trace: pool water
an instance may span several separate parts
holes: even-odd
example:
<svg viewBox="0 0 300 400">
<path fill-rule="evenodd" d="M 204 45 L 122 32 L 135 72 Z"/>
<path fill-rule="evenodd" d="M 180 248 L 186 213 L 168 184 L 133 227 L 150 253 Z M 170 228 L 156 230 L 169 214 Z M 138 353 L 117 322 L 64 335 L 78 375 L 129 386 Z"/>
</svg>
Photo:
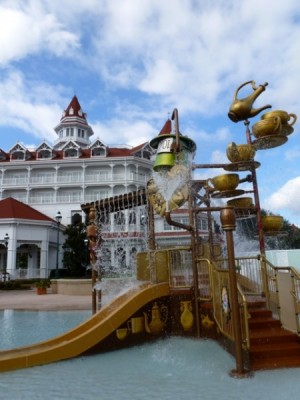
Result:
<svg viewBox="0 0 300 400">
<path fill-rule="evenodd" d="M 0 325 L 1 329 L 0 338 L 0 350 L 7 349 L 30 344 L 45 340 L 58 335 L 79 324 L 92 315 L 91 311 L 27 311 L 5 310 L 0 312 Z"/>
<path fill-rule="evenodd" d="M 229 377 L 229 371 L 235 368 L 235 360 L 214 341 L 173 337 L 136 347 L 90 356 L 86 356 L 42 366 L 9 372 L 0 373 L 0 399 L 25 400 L 54 400 L 83 400 L 97 399 L 104 400 L 183 400 L 201 399 L 205 400 L 225 398 L 232 400 L 238 399 L 257 400 L 263 397 L 274 400 L 295 400 L 299 398 L 300 388 L 300 368 L 274 371 L 256 372 L 252 378 L 244 379 L 237 379 Z M 83 312 L 66 312 L 14 312 L 8 317 L 13 320 L 16 331 L 20 325 L 25 336 L 41 340 L 46 338 L 37 332 L 34 321 L 39 320 L 43 326 L 43 334 L 55 336 L 58 332 L 58 324 L 69 325 L 68 330 L 74 322 L 81 322 L 85 316 Z M 7 342 L 1 329 L 0 343 Z M 28 323 L 24 324 L 25 318 Z M 16 342 L 16 346 L 21 344 Z"/>
</svg>

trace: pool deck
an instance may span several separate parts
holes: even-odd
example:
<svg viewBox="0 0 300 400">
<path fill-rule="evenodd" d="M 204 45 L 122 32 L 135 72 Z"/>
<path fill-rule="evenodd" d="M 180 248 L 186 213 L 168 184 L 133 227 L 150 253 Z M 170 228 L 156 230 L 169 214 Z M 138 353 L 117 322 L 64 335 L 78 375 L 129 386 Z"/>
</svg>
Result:
<svg viewBox="0 0 300 400">
<path fill-rule="evenodd" d="M 48 293 L 45 295 L 37 295 L 36 289 L 32 289 L 28 290 L 0 290 L 0 310 L 38 310 L 45 311 L 68 310 L 92 310 L 92 296 L 84 295 L 79 296 L 56 294 L 51 293 L 51 289 L 48 289 Z"/>
</svg>

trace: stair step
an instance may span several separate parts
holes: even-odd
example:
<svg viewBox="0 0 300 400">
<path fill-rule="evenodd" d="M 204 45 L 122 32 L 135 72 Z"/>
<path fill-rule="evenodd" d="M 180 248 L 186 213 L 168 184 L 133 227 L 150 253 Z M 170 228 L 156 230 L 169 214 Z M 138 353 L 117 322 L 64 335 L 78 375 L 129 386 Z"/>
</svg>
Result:
<svg viewBox="0 0 300 400">
<path fill-rule="evenodd" d="M 264 318 L 268 317 L 271 318 L 272 316 L 272 311 L 265 309 L 253 308 L 249 309 L 248 307 L 248 313 L 250 314 L 251 318 Z"/>
<path fill-rule="evenodd" d="M 272 328 L 265 328 L 250 330 L 250 343 L 252 347 L 252 345 L 268 343 L 282 343 L 295 342 L 297 341 L 297 337 L 294 333 L 290 332 L 278 327 Z"/>
<path fill-rule="evenodd" d="M 250 353 L 250 360 L 259 359 L 265 358 L 266 359 L 285 357 L 295 357 L 300 359 L 300 343 L 296 342 L 280 343 L 272 343 L 258 344 L 251 346 Z"/>
<path fill-rule="evenodd" d="M 248 321 L 249 325 L 250 344 L 249 359 L 252 370 L 258 370 L 284 368 L 300 367 L 300 344 L 298 336 L 294 333 L 282 328 L 279 320 L 272 318 L 272 312 L 266 308 L 266 303 L 262 297 L 249 296 L 247 299 L 248 312 L 250 316 Z"/>
<path fill-rule="evenodd" d="M 263 318 L 259 318 L 255 319 L 251 318 L 249 320 L 249 328 L 251 329 L 255 329 L 266 328 L 264 329 L 273 328 L 280 328 L 281 326 L 281 325 L 280 321 L 269 317 L 266 318 L 262 317 Z"/>
<path fill-rule="evenodd" d="M 280 358 L 273 357 L 275 358 L 263 359 L 256 359 L 252 361 L 251 362 L 251 369 L 254 370 L 277 369 L 282 368 L 291 368 L 300 367 L 300 357 L 278 357 Z"/>
<path fill-rule="evenodd" d="M 262 298 L 258 296 L 247 296 L 247 302 L 248 308 L 265 308 L 266 306 L 266 301 Z"/>
</svg>

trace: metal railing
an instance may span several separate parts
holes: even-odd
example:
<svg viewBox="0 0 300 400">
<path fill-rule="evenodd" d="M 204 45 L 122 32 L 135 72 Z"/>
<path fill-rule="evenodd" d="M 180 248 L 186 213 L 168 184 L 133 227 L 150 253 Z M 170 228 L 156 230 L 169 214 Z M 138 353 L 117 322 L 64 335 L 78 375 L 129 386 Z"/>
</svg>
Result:
<svg viewBox="0 0 300 400">
<path fill-rule="evenodd" d="M 168 254 L 169 268 L 169 278 L 170 286 L 176 288 L 192 287 L 193 285 L 192 255 L 190 248 L 184 247 L 180 248 L 167 250 Z"/>
<path fill-rule="evenodd" d="M 245 294 L 258 295 L 262 295 L 264 292 L 261 259 L 258 257 L 235 257 L 235 264 L 237 275 L 237 279 L 242 289 Z"/>
<path fill-rule="evenodd" d="M 277 267 L 272 264 L 263 256 L 262 260 L 265 264 L 266 277 L 267 295 L 269 306 L 273 313 L 287 329 L 296 331 L 300 337 L 300 273 L 294 268 L 289 266 L 285 267 Z M 287 314 L 291 314 L 288 317 Z"/>
<path fill-rule="evenodd" d="M 9 271 L 10 275 L 10 279 L 39 279 L 48 278 L 48 270 L 45 268 L 37 268 L 33 269 L 29 268 L 30 269 L 24 268 L 18 268 L 13 271 Z"/>
<path fill-rule="evenodd" d="M 212 262 L 212 280 L 213 302 L 213 308 L 215 321 L 221 333 L 231 341 L 235 341 L 234 334 L 234 329 L 231 312 L 230 297 L 230 293 L 232 289 L 230 283 L 229 271 L 228 268 L 219 268 Z M 246 297 L 239 282 L 237 286 L 241 327 L 242 341 L 243 347 L 249 349 L 250 343 L 248 321 L 249 316 Z"/>
</svg>

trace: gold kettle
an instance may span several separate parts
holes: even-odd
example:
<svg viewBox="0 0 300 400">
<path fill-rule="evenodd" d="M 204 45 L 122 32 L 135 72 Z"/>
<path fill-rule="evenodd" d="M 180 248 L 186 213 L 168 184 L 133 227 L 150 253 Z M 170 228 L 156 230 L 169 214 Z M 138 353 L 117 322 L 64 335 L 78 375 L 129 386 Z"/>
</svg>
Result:
<svg viewBox="0 0 300 400">
<path fill-rule="evenodd" d="M 145 329 L 147 333 L 150 333 L 155 335 L 161 333 L 163 330 L 166 322 L 167 316 L 167 308 L 168 307 L 164 306 L 159 307 L 156 302 L 155 302 L 152 308 L 151 313 L 151 322 L 148 322 L 147 312 L 144 312 L 145 322 Z M 161 316 L 161 311 L 164 315 L 164 317 Z"/>
<path fill-rule="evenodd" d="M 263 107 L 256 109 L 252 108 L 252 106 L 257 97 L 264 91 L 268 83 L 265 83 L 256 87 L 255 81 L 248 81 L 239 86 L 235 92 L 234 96 L 234 100 L 230 107 L 228 114 L 228 117 L 234 122 L 242 121 L 255 116 L 262 111 L 268 108 L 271 108 L 271 105 L 267 105 Z M 252 88 L 255 91 L 247 97 L 242 99 L 237 99 L 237 95 L 240 89 L 247 85 L 247 84 L 251 84 Z"/>
</svg>

